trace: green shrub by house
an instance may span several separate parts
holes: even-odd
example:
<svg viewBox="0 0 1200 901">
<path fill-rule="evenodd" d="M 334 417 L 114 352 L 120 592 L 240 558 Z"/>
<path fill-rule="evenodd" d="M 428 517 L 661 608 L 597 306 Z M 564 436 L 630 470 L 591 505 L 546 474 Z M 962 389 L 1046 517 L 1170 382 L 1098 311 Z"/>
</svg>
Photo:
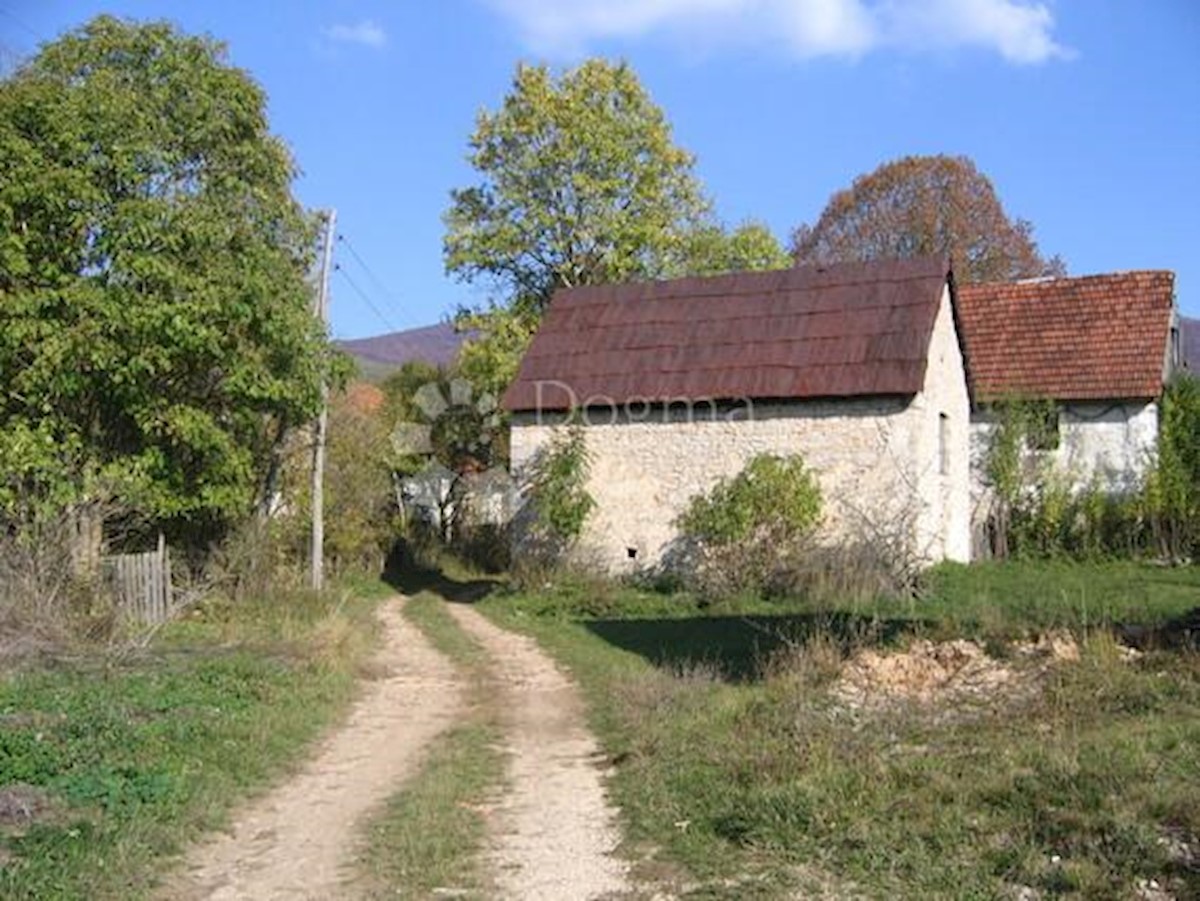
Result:
<svg viewBox="0 0 1200 901">
<path fill-rule="evenodd" d="M 818 483 L 800 455 L 782 456 L 761 454 L 751 459 L 739 474 L 721 480 L 706 493 L 694 497 L 677 522 L 683 537 L 691 546 L 697 587 L 706 594 L 725 595 L 748 591 L 768 591 L 778 575 L 785 571 L 804 547 L 821 520 L 822 499 Z"/>
<path fill-rule="evenodd" d="M 581 535 L 587 519 L 595 507 L 595 501 L 585 488 L 590 468 L 590 458 L 582 425 L 573 423 L 552 435 L 548 445 L 534 460 L 531 468 L 530 507 L 534 517 L 532 536 L 540 550 L 552 557 L 559 556 L 574 544 Z"/>
</svg>

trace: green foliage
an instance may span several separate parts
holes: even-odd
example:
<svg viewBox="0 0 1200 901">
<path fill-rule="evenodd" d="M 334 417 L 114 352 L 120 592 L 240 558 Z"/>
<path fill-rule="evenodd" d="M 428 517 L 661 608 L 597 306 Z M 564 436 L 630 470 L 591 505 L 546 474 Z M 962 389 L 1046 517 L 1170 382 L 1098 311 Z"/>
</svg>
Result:
<svg viewBox="0 0 1200 901">
<path fill-rule="evenodd" d="M 1146 486 L 1145 498 L 1159 552 L 1174 559 L 1195 554 L 1200 546 L 1200 379 L 1193 376 L 1182 376 L 1173 380 L 1166 390 L 1162 399 L 1156 460 Z"/>
<path fill-rule="evenodd" d="M 678 522 L 682 533 L 709 546 L 720 547 L 769 536 L 771 541 L 796 541 L 809 535 L 820 521 L 821 493 L 815 478 L 799 454 L 786 457 L 762 453 L 749 461 L 743 470 L 734 477 L 720 480 L 710 491 L 694 498 Z"/>
<path fill-rule="evenodd" d="M 1012 555 L 1013 523 L 1015 518 L 1040 520 L 1032 528 L 1045 538 L 1046 532 L 1057 528 L 1045 519 L 1055 517 L 1055 511 L 1048 508 L 1038 514 L 1030 516 L 1036 490 L 1050 489 L 1045 498 L 1052 504 L 1063 499 L 1055 489 L 1063 487 L 1053 482 L 1051 469 L 1039 451 L 1048 444 L 1047 425 L 1053 421 L 1057 429 L 1057 407 L 1049 400 L 1012 397 L 995 402 L 990 408 L 993 424 L 984 463 L 984 475 L 995 496 L 990 517 L 994 555 L 1002 559 Z"/>
<path fill-rule="evenodd" d="M 1195 378 L 1182 377 L 1169 384 L 1162 400 L 1157 451 L 1140 490 L 1121 492 L 1103 489 L 1098 480 L 1083 486 L 1068 473 L 1059 472 L 1044 451 L 1057 448 L 1056 411 L 1052 402 L 1011 399 L 993 406 L 995 421 L 985 462 L 985 475 L 996 496 L 990 518 L 994 553 L 999 557 L 1095 559 L 1156 553 L 1169 559 L 1184 559 L 1193 554 L 1200 536 L 1200 388 Z"/>
<path fill-rule="evenodd" d="M 457 322 L 459 327 L 474 333 L 476 337 L 468 338 L 461 347 L 459 360 L 461 373 L 472 382 L 499 398 L 515 378 L 523 355 L 530 343 L 540 321 L 540 315 L 535 311 L 522 309 L 519 305 L 507 306 L 494 302 L 485 310 L 465 310 L 460 312 Z"/>
<path fill-rule="evenodd" d="M 442 384 L 448 376 L 441 368 L 422 360 L 408 360 L 385 378 L 380 387 L 384 395 L 383 413 L 387 421 L 394 424 L 401 422 L 419 422 L 424 415 L 416 403 L 416 395 L 421 388 L 428 384 Z"/>
<path fill-rule="evenodd" d="M 325 339 L 310 311 L 311 293 L 306 278 L 314 230 L 289 191 L 295 167 L 283 143 L 268 131 L 265 94 L 244 72 L 227 64 L 222 46 L 209 39 L 184 36 L 165 23 L 134 24 L 103 16 L 42 48 L 38 55 L 0 83 L 0 320 L 0 458 L 4 475 L 0 503 L 9 514 L 15 497 L 30 492 L 54 502 L 83 497 L 105 486 L 131 508 L 157 518 L 208 521 L 247 513 L 262 485 L 281 430 L 316 413 L 320 375 L 331 366 Z"/>
<path fill-rule="evenodd" d="M 774 594 L 784 590 L 808 546 L 807 540 L 820 522 L 822 500 L 818 482 L 799 454 L 785 457 L 762 453 L 750 460 L 742 471 L 732 478 L 721 479 L 707 492 L 694 497 L 677 521 L 685 550 L 680 561 L 691 586 L 706 597 L 721 598 L 746 592 Z"/>
<path fill-rule="evenodd" d="M 768 228 L 760 222 L 747 221 L 730 233 L 716 224 L 699 227 L 691 234 L 687 260 L 687 273 L 693 275 L 713 275 L 731 272 L 788 269 L 793 263 L 791 257 Z"/>
<path fill-rule="evenodd" d="M 596 506 L 586 487 L 590 468 L 590 461 L 583 425 L 573 423 L 556 432 L 531 465 L 529 500 L 535 519 L 535 537 L 547 543 L 549 552 L 557 554 L 574 544 L 582 533 L 588 517 Z"/>
<path fill-rule="evenodd" d="M 343 393 L 332 397 L 329 411 L 324 498 L 325 510 L 325 549 L 329 566 L 334 574 L 357 570 L 376 573 L 382 571 L 383 562 L 397 535 L 397 511 L 390 465 L 391 447 L 388 430 L 378 412 L 360 408 Z M 298 559 L 307 558 L 309 515 L 311 500 L 307 460 L 292 475 L 300 477 L 288 493 L 297 500 L 297 507 L 291 519 Z"/>
<path fill-rule="evenodd" d="M 334 594 L 261 597 L 239 604 L 210 602 L 164 628 L 153 646 L 121 661 L 99 661 L 93 656 L 0 677 L 0 791 L 22 781 L 44 793 L 49 809 L 16 829 L 10 816 L 0 823 L 0 896 L 7 898 L 126 898 L 144 894 L 162 868 L 202 831 L 221 827 L 233 805 L 286 772 L 355 697 L 356 674 L 370 649 L 375 622 L 370 601 Z"/>
<path fill-rule="evenodd" d="M 682 254 L 687 234 L 706 212 L 707 204 L 692 173 L 693 158 L 673 144 L 670 126 L 628 65 L 590 60 L 556 78 L 546 67 L 521 65 L 500 111 L 480 113 L 471 142 L 470 164 L 483 176 L 481 184 L 452 192 L 445 243 L 447 271 L 467 281 L 487 276 L 502 295 L 524 308 L 542 309 L 558 287 L 663 275 Z"/>
<path fill-rule="evenodd" d="M 768 229 L 750 222 L 730 234 L 711 220 L 710 205 L 693 173 L 694 157 L 674 144 L 670 126 L 628 65 L 593 59 L 557 76 L 543 66 L 520 66 L 500 110 L 481 112 L 471 139 L 469 161 L 481 178 L 477 185 L 453 191 L 451 206 L 445 216 L 444 256 L 447 272 L 468 283 L 482 282 L 490 289 L 491 301 L 482 309 L 462 311 L 458 324 L 478 333 L 463 346 L 462 370 L 475 383 L 499 395 L 509 383 L 546 306 L 558 288 L 749 268 L 779 268 L 788 261 Z"/>
</svg>

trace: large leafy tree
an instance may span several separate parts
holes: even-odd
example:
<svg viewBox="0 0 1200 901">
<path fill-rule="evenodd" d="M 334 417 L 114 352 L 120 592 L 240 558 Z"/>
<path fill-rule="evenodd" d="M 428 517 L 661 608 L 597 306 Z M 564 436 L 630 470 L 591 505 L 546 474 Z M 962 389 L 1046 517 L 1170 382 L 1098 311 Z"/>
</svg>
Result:
<svg viewBox="0 0 1200 901">
<path fill-rule="evenodd" d="M 447 271 L 465 282 L 482 283 L 490 291 L 487 305 L 463 315 L 462 324 L 478 334 L 463 350 L 463 373 L 490 390 L 499 391 L 508 383 L 547 303 L 558 288 L 723 270 L 744 265 L 787 264 L 785 255 L 762 245 L 775 240 L 760 226 L 747 226 L 730 235 L 712 221 L 709 202 L 693 172 L 693 157 L 674 143 L 670 124 L 627 65 L 591 60 L 557 76 L 544 66 L 519 66 L 511 90 L 498 110 L 481 112 L 471 139 L 469 161 L 479 175 L 478 184 L 452 192 L 452 204 L 446 215 L 445 258 Z"/>
<path fill-rule="evenodd" d="M 908 156 L 884 164 L 872 172 L 856 178 L 850 187 L 834 194 L 814 226 L 800 225 L 793 237 L 793 250 L 797 263 L 824 263 L 909 257 L 935 253 L 950 253 L 959 280 L 966 282 L 1002 281 L 1064 273 L 1064 266 L 1059 258 L 1044 259 L 1034 241 L 1032 224 L 1022 219 L 1013 220 L 1006 214 L 990 180 L 965 156 Z"/>
<path fill-rule="evenodd" d="M 289 191 L 295 167 L 286 147 L 268 130 L 264 93 L 245 73 L 227 64 L 222 46 L 207 38 L 186 36 L 164 23 L 138 24 L 103 16 L 50 44 L 0 83 L 0 474 L 0 505 L 31 496 L 69 504 L 102 486 L 138 512 L 162 519 L 218 521 L 248 511 L 270 468 L 269 459 L 283 429 L 312 417 L 319 403 L 319 380 L 329 361 L 326 339 L 310 311 L 311 288 L 306 279 L 313 227 Z"/>
</svg>

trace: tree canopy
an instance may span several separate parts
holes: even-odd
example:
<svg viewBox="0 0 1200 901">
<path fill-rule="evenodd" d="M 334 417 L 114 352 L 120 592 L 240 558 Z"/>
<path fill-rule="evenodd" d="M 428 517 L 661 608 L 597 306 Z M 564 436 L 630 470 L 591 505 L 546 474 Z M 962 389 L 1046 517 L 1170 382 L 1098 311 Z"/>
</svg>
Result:
<svg viewBox="0 0 1200 901">
<path fill-rule="evenodd" d="M 470 141 L 470 162 L 483 178 L 480 184 L 452 192 L 452 205 L 446 216 L 446 265 L 449 272 L 467 280 L 489 276 L 504 298 L 540 310 L 559 287 L 664 275 L 682 258 L 688 237 L 709 209 L 692 171 L 693 157 L 673 144 L 670 126 L 627 65 L 591 60 L 557 78 L 546 67 L 521 65 L 499 112 L 482 111 Z"/>
<path fill-rule="evenodd" d="M 872 172 L 856 178 L 850 187 L 834 194 L 814 226 L 802 225 L 793 234 L 793 252 L 797 263 L 826 263 L 911 257 L 942 252 L 951 255 L 957 277 L 964 282 L 1004 281 L 1065 273 L 1065 267 L 1059 258 L 1044 259 L 1034 241 L 1032 224 L 1022 219 L 1009 219 L 990 180 L 965 156 L 907 156 L 884 164 Z"/>
<path fill-rule="evenodd" d="M 269 132 L 263 91 L 244 72 L 226 64 L 222 44 L 182 34 L 166 23 L 137 24 L 103 16 L 51 43 L 0 83 L 0 297 L 0 510 L 28 494 L 68 503 L 101 486 L 141 513 L 160 518 L 223 518 L 250 509 L 280 430 L 310 418 L 318 408 L 320 379 L 330 360 L 324 333 L 310 311 L 312 223 L 290 194 L 295 165 L 281 141 Z"/>
<path fill-rule="evenodd" d="M 546 305 L 558 288 L 789 263 L 766 227 L 752 223 L 730 234 L 713 220 L 710 204 L 693 172 L 694 158 L 674 143 L 670 124 L 627 65 L 590 60 L 557 76 L 543 66 L 519 66 L 511 90 L 498 110 L 481 112 L 470 141 L 469 161 L 480 177 L 478 184 L 452 192 L 444 243 L 446 270 L 464 282 L 481 283 L 490 291 L 487 304 L 463 316 L 462 324 L 481 334 L 464 347 L 462 370 L 478 384 L 497 392 L 507 385 Z"/>
</svg>

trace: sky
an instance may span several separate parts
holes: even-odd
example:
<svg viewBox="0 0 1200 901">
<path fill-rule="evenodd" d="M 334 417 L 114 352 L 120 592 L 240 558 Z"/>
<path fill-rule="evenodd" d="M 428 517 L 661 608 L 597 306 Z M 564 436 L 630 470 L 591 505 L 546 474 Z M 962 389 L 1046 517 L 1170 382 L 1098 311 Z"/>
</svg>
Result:
<svg viewBox="0 0 1200 901">
<path fill-rule="evenodd" d="M 673 124 L 676 142 L 697 156 L 696 171 L 725 224 L 763 220 L 783 242 L 798 224 L 815 221 L 831 194 L 883 162 L 907 154 L 966 154 L 991 178 L 1009 215 L 1031 220 L 1042 253 L 1062 255 L 1072 275 L 1146 268 L 1175 270 L 1178 304 L 1185 315 L 1200 316 L 1200 3 L 1073 0 L 335 0 L 280 3 L 0 0 L 0 49 L 18 57 L 102 11 L 137 19 L 170 19 L 186 32 L 207 33 L 227 43 L 231 62 L 250 73 L 267 91 L 272 128 L 290 147 L 302 172 L 295 191 L 305 206 L 337 209 L 339 240 L 331 309 L 334 336 L 348 339 L 438 322 L 462 305 L 485 302 L 486 288 L 455 282 L 443 273 L 442 220 L 451 189 L 477 181 L 465 158 L 477 112 L 499 107 L 520 61 L 567 67 L 591 55 L 627 60 Z"/>
</svg>

